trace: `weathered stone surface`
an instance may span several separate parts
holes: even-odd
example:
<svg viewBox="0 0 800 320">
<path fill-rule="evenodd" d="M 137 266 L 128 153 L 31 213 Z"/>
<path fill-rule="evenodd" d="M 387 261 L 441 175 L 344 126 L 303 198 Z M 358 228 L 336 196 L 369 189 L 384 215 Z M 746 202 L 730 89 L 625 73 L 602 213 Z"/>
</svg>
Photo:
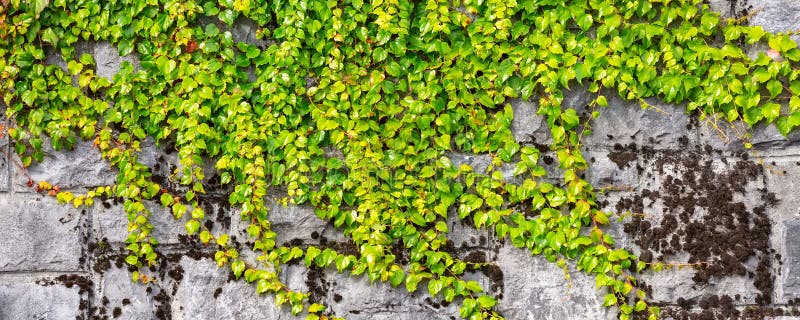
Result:
<svg viewBox="0 0 800 320">
<path fill-rule="evenodd" d="M 78 287 L 69 288 L 59 285 L 43 286 L 32 283 L 11 283 L 9 284 L 0 284 L 0 319 L 11 320 L 44 320 L 75 319 L 81 316 L 82 312 L 79 309 L 80 297 Z"/>
<path fill-rule="evenodd" d="M 103 41 L 96 44 L 93 48 L 94 49 L 93 54 L 96 64 L 96 74 L 112 81 L 114 76 L 119 71 L 123 62 L 129 62 L 133 67 L 138 67 L 139 63 L 138 57 L 134 54 L 130 54 L 126 56 L 119 56 L 118 48 L 111 45 L 111 43 Z"/>
<path fill-rule="evenodd" d="M 8 137 L 2 136 L 0 139 L 0 150 L 3 152 L 0 152 L 0 192 L 8 192 L 10 189 L 10 185 L 11 181 L 10 178 L 12 171 L 11 172 L 13 164 L 12 164 L 10 159 L 4 155 L 13 152 L 9 142 Z M 0 120 L 0 126 L 3 126 L 5 123 Z M 2 108 L 0 108 L 0 112 L 3 112 Z"/>
<path fill-rule="evenodd" d="M 775 159 L 767 159 L 765 165 L 766 189 L 773 193 L 778 201 L 771 213 L 775 220 L 792 219 L 800 216 L 800 197 L 798 197 L 798 190 L 800 190 L 800 179 L 797 178 L 800 176 L 800 157 L 783 157 Z"/>
<path fill-rule="evenodd" d="M 783 222 L 783 239 L 784 247 L 782 255 L 783 259 L 781 274 L 782 276 L 780 288 L 782 289 L 782 296 L 783 300 L 790 300 L 800 298 L 800 219 L 797 218 Z"/>
<path fill-rule="evenodd" d="M 462 165 L 468 165 L 472 167 L 472 171 L 478 173 L 485 173 L 492 160 L 491 156 L 487 154 L 476 154 L 456 152 L 451 152 L 447 154 L 448 157 L 456 168 L 460 167 Z"/>
<path fill-rule="evenodd" d="M 346 275 L 329 272 L 324 280 L 328 285 L 328 291 L 327 300 L 330 304 L 330 309 L 338 316 L 353 320 L 368 319 L 402 319 L 406 320 L 441 319 L 450 319 L 458 314 L 458 304 L 454 303 L 444 306 L 440 303 L 439 299 L 428 299 L 424 283 L 420 285 L 418 291 L 412 294 L 403 287 L 393 288 L 387 283 L 377 282 L 370 284 L 368 278 L 363 276 L 350 277 Z"/>
<path fill-rule="evenodd" d="M 285 307 L 277 310 L 273 297 L 269 295 L 255 295 L 255 287 L 247 284 L 243 280 L 228 282 L 228 271 L 217 267 L 214 261 L 206 259 L 195 260 L 185 257 L 180 260 L 184 276 L 178 285 L 171 303 L 172 319 L 284 319 L 292 319 L 290 311 Z"/>
<path fill-rule="evenodd" d="M 649 272 L 641 276 L 642 281 L 648 285 L 655 284 L 651 297 L 652 301 L 668 304 L 676 304 L 679 298 L 686 300 L 697 300 L 702 297 L 709 295 L 727 295 L 731 297 L 739 295 L 741 303 L 755 303 L 755 298 L 759 292 L 753 285 L 752 280 L 745 277 L 736 277 L 714 278 L 707 284 L 701 285 L 697 285 L 692 279 L 696 272 L 693 268 L 687 267 L 682 269 L 675 269 L 658 272 Z"/>
<path fill-rule="evenodd" d="M 312 244 L 317 245 L 323 241 L 328 242 L 333 242 L 350 241 L 345 238 L 340 230 L 336 228 L 333 224 L 321 219 L 316 215 L 313 207 L 306 205 L 295 205 L 289 204 L 286 206 L 275 202 L 276 198 L 267 202 L 272 204 L 268 213 L 268 218 L 271 223 L 271 229 L 277 233 L 276 242 L 279 245 L 290 245 L 294 243 Z M 231 221 L 231 232 L 241 241 L 250 241 L 252 238 L 247 234 L 246 230 L 249 225 L 249 221 L 242 221 L 238 211 L 234 211 L 229 214 Z"/>
<path fill-rule="evenodd" d="M 28 173 L 35 182 L 46 181 L 54 185 L 58 185 L 62 190 L 78 189 L 115 184 L 117 174 L 101 157 L 100 152 L 92 146 L 92 142 L 80 140 L 74 145 L 74 149 L 68 151 L 64 150 L 58 151 L 54 150 L 49 139 L 44 139 L 43 150 L 45 157 L 41 163 L 33 163 L 28 169 Z M 32 192 L 35 191 L 27 186 L 27 179 L 20 170 L 14 170 L 14 183 L 13 187 L 15 192 Z"/>
<path fill-rule="evenodd" d="M 118 319 L 154 319 L 153 304 L 153 296 L 147 293 L 147 287 L 138 283 L 132 283 L 130 273 L 126 270 L 115 268 L 111 268 L 102 275 L 100 285 L 95 293 L 95 297 L 100 297 L 101 302 L 103 298 L 108 299 L 108 304 L 105 306 L 107 314 L 114 315 L 114 309 L 119 308 L 120 312 Z"/>
<path fill-rule="evenodd" d="M 633 143 L 640 145 L 646 145 L 654 149 L 681 149 L 685 147 L 680 141 L 689 141 L 689 143 L 696 141 L 696 133 L 691 125 L 689 116 L 684 113 L 683 107 L 661 103 L 657 100 L 649 101 L 650 107 L 644 109 L 637 103 L 623 100 L 617 94 L 606 94 L 609 108 L 599 108 L 600 116 L 590 122 L 592 134 L 584 138 L 584 144 L 596 147 L 603 146 L 610 148 L 617 144 L 626 145 Z"/>
<path fill-rule="evenodd" d="M 3 244 L 0 248 L 0 271 L 27 271 L 46 270 L 69 271 L 81 269 L 83 237 L 81 228 L 85 220 L 84 214 L 80 210 L 58 204 L 55 199 L 38 196 L 0 194 L 0 232 L 3 236 Z"/>
<path fill-rule="evenodd" d="M 452 212 L 447 219 L 448 233 L 447 238 L 452 241 L 453 245 L 459 248 L 472 248 L 476 247 L 481 248 L 489 248 L 494 243 L 495 239 L 487 228 L 480 229 L 476 229 L 471 218 L 461 220 L 456 212 Z"/>
<path fill-rule="evenodd" d="M 719 13 L 720 13 L 721 17 L 726 18 L 732 17 L 735 18 L 742 16 L 746 12 L 747 4 L 747 0 L 711 0 L 707 1 L 711 9 Z"/>
<path fill-rule="evenodd" d="M 124 242 L 128 235 L 127 230 L 128 220 L 125 212 L 121 204 L 114 204 L 109 200 L 94 207 L 94 219 L 93 224 L 95 236 L 98 240 L 103 239 L 111 243 L 120 243 Z M 154 227 L 152 234 L 161 244 L 175 244 L 179 243 L 179 235 L 186 233 L 184 225 L 186 219 L 180 220 L 176 220 L 170 210 L 153 201 L 145 201 L 145 206 L 151 213 L 148 220 Z"/>
<path fill-rule="evenodd" d="M 499 300 L 497 308 L 508 319 L 611 319 L 615 315 L 601 306 L 602 297 L 594 286 L 594 279 L 586 274 L 574 270 L 570 271 L 571 281 L 565 280 L 564 272 L 553 263 L 548 262 L 542 257 L 532 257 L 528 251 L 520 250 L 508 244 L 499 249 L 497 264 L 503 271 L 505 288 L 503 292 L 503 298 Z"/>
<path fill-rule="evenodd" d="M 750 0 L 749 2 L 754 8 L 749 12 L 754 13 L 750 21 L 750 25 L 758 25 L 763 27 L 766 31 L 773 32 L 778 32 L 795 31 L 800 29 L 800 2 L 792 0 Z"/>
<path fill-rule="evenodd" d="M 511 126 L 511 130 L 517 142 L 522 143 L 530 142 L 545 143 L 552 140 L 551 135 L 544 118 L 536 113 L 538 109 L 538 103 L 531 101 L 524 101 L 520 99 L 515 99 L 510 102 L 514 113 L 514 118 Z"/>
<path fill-rule="evenodd" d="M 586 171 L 586 180 L 597 188 L 610 187 L 622 188 L 623 187 L 633 187 L 638 185 L 640 177 L 636 167 L 640 164 L 638 157 L 635 152 L 627 151 L 611 152 L 603 150 L 588 150 L 582 153 L 584 157 L 588 162 L 590 167 Z"/>
</svg>

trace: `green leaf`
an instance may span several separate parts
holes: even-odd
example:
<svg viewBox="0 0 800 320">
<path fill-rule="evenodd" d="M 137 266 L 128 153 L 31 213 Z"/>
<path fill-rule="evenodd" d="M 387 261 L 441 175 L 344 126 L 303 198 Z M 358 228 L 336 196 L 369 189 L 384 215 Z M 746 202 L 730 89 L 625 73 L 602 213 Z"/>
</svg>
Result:
<svg viewBox="0 0 800 320">
<path fill-rule="evenodd" d="M 122 39 L 118 44 L 118 53 L 120 56 L 124 56 L 128 55 L 133 52 L 134 47 L 134 43 L 130 40 L 126 39 Z"/>
<path fill-rule="evenodd" d="M 405 275 L 402 269 L 398 269 L 393 271 L 390 275 L 389 279 L 390 283 L 393 287 L 396 287 L 402 283 L 405 277 Z"/>
<path fill-rule="evenodd" d="M 244 261 L 240 260 L 237 260 L 232 263 L 231 264 L 231 269 L 236 279 L 238 280 L 242 273 L 245 269 L 245 265 Z"/>
<path fill-rule="evenodd" d="M 189 220 L 185 225 L 186 230 L 188 235 L 192 235 L 196 233 L 200 228 L 200 222 L 196 220 Z"/>
<path fill-rule="evenodd" d="M 602 95 L 600 97 L 599 95 L 597 99 L 596 100 L 597 104 L 602 107 L 608 107 L 608 103 L 606 97 Z"/>
<path fill-rule="evenodd" d="M 428 281 L 428 289 L 430 296 L 434 296 L 440 292 L 444 287 L 444 281 L 437 279 L 432 279 Z"/>
<path fill-rule="evenodd" d="M 614 305 L 616 305 L 617 301 L 617 299 L 615 295 L 611 293 L 605 295 L 603 303 L 603 306 L 608 307 Z"/>
<path fill-rule="evenodd" d="M 49 0 L 29 0 L 30 5 L 33 10 L 35 17 L 38 18 L 43 10 L 49 5 Z"/>
<path fill-rule="evenodd" d="M 476 299 L 478 303 L 481 307 L 486 309 L 494 307 L 496 303 L 495 299 L 489 296 L 480 296 Z"/>
<path fill-rule="evenodd" d="M 798 47 L 798 44 L 787 35 L 781 34 L 782 35 L 777 35 L 770 37 L 768 43 L 771 48 L 780 52 L 786 52 L 790 50 Z"/>
<path fill-rule="evenodd" d="M 770 80 L 766 85 L 766 87 L 770 93 L 770 97 L 773 98 L 777 96 L 781 93 L 783 89 L 783 85 L 782 84 L 779 80 Z"/>
<path fill-rule="evenodd" d="M 779 115 L 780 117 L 780 110 L 781 106 L 779 104 L 773 103 L 765 103 L 761 108 L 763 116 L 766 120 L 768 122 L 773 122 Z"/>
</svg>

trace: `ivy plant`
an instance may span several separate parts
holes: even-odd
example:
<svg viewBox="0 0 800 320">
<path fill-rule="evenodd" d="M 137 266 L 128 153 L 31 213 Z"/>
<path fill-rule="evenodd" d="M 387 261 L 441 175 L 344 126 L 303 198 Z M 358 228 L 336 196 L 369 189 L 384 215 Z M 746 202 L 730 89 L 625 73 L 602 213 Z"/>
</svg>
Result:
<svg viewBox="0 0 800 320">
<path fill-rule="evenodd" d="M 637 273 L 664 265 L 644 263 L 602 231 L 611 214 L 598 209 L 596 189 L 580 176 L 588 165 L 581 152 L 581 137 L 589 133 L 588 123 L 608 106 L 607 93 L 643 103 L 653 97 L 680 105 L 704 118 L 772 124 L 786 135 L 800 124 L 800 50 L 789 34 L 772 34 L 732 19 L 723 19 L 699 0 L 428 0 L 408 1 L 386 0 L 4 0 L 0 2 L 0 97 L 13 124 L 6 130 L 24 167 L 42 160 L 45 140 L 57 150 L 71 149 L 79 140 L 89 140 L 119 173 L 116 183 L 78 194 L 41 181 L 36 187 L 75 207 L 92 205 L 95 198 L 121 198 L 128 221 L 127 262 L 140 269 L 131 276 L 136 281 L 150 281 L 146 269 L 158 260 L 146 201 L 157 201 L 185 223 L 186 233 L 216 248 L 215 261 L 255 287 L 256 293 L 269 293 L 296 314 L 306 312 L 310 320 L 330 317 L 325 306 L 309 302 L 309 294 L 291 289 L 278 276 L 287 263 L 296 262 L 384 282 L 460 304 L 459 317 L 473 319 L 502 319 L 494 309 L 497 301 L 476 282 L 462 279 L 470 264 L 446 251 L 448 213 L 561 266 L 568 262 L 595 278 L 605 306 L 618 308 L 620 320 L 640 315 L 656 318 L 660 309 L 647 303 L 646 293 L 638 286 Z M 317 217 L 330 222 L 357 246 L 357 254 L 339 253 L 331 247 L 278 244 L 268 217 L 267 195 L 271 188 L 286 190 L 282 203 L 314 206 Z M 213 163 L 222 183 L 231 187 L 229 203 L 239 208 L 258 257 L 256 263 L 246 262 L 227 234 L 215 234 L 204 226 L 205 214 L 198 200 L 206 191 L 206 163 Z M 514 117 L 511 99 L 534 100 L 553 137 L 546 150 L 516 142 L 510 128 Z M 152 180 L 152 170 L 138 159 L 145 138 L 176 148 L 180 164 L 170 178 L 184 188 L 169 190 Z M 111 43 L 121 56 L 136 55 L 139 64 L 124 62 L 111 80 L 98 75 L 95 58 L 77 49 L 79 43 Z M 563 90 L 581 85 L 593 93 L 591 118 L 579 116 L 578 106 L 565 104 Z M 491 155 L 492 163 L 485 172 L 450 162 L 450 151 Z M 255 23 L 257 43 L 237 42 L 229 30 L 242 19 Z M 563 177 L 556 182 L 547 179 L 540 154 L 555 151 Z M 409 262 L 401 265 L 394 254 L 396 247 L 409 251 Z M 751 44 L 770 48 L 751 57 L 742 48 Z M 505 164 L 512 164 L 514 179 L 508 180 L 499 170 Z M 50 55 L 61 56 L 64 66 L 47 62 Z"/>
</svg>

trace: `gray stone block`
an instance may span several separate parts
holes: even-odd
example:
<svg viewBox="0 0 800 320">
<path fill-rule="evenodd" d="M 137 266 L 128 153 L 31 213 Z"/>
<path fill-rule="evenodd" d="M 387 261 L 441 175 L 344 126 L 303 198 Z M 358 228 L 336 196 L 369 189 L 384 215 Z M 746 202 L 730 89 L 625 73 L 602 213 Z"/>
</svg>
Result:
<svg viewBox="0 0 800 320">
<path fill-rule="evenodd" d="M 740 16 L 743 11 L 747 6 L 747 0 L 710 0 L 708 2 L 710 9 L 714 11 L 720 13 L 721 17 L 724 19 L 731 17 L 735 18 Z"/>
<path fill-rule="evenodd" d="M 103 41 L 93 45 L 93 54 L 96 64 L 96 74 L 111 80 L 113 80 L 114 75 L 119 72 L 122 63 L 126 61 L 136 68 L 139 66 L 139 60 L 134 51 L 134 53 L 121 57 L 117 48 L 107 41 Z"/>
<path fill-rule="evenodd" d="M 534 142 L 543 144 L 548 143 L 552 140 L 551 134 L 543 116 L 537 115 L 538 103 L 531 101 L 524 101 L 520 99 L 515 99 L 510 102 L 514 113 L 514 117 L 511 126 L 511 130 L 517 142 L 522 143 Z"/>
<path fill-rule="evenodd" d="M 58 204 L 54 198 L 28 195 L 16 195 L 0 194 L 0 233 L 4 237 L 3 244 L 0 248 L 0 271 L 35 271 L 40 270 L 63 271 L 73 271 L 82 269 L 81 255 L 84 240 L 82 226 L 85 222 L 85 216 L 81 210 L 69 206 Z"/>
<path fill-rule="evenodd" d="M 457 152 L 449 152 L 445 155 L 450 159 L 454 167 L 458 168 L 462 165 L 469 165 L 472 169 L 473 172 L 482 174 L 485 173 L 489 165 L 491 165 L 492 159 L 490 155 L 486 154 L 477 154 Z"/>
<path fill-rule="evenodd" d="M 113 315 L 114 309 L 119 308 L 121 314 L 117 319 L 154 319 L 153 306 L 154 304 L 153 297 L 147 293 L 147 286 L 132 281 L 130 272 L 126 270 L 116 268 L 112 268 L 104 272 L 101 278 L 101 282 L 95 295 L 96 299 L 108 298 L 107 313 Z"/>
<path fill-rule="evenodd" d="M 591 135 L 584 137 L 584 144 L 592 148 L 603 147 L 612 148 L 615 144 L 626 145 L 633 143 L 640 145 L 646 145 L 655 149 L 661 149 L 678 150 L 686 148 L 685 142 L 690 144 L 696 140 L 696 133 L 690 125 L 690 118 L 685 113 L 684 107 L 661 103 L 657 100 L 648 100 L 650 107 L 643 109 L 637 102 L 625 101 L 615 94 L 606 93 L 609 106 L 606 108 L 599 108 L 600 116 L 590 122 L 592 131 Z"/>
<path fill-rule="evenodd" d="M 65 150 L 57 151 L 53 149 L 50 140 L 45 137 L 43 145 L 44 159 L 41 163 L 33 163 L 28 169 L 28 173 L 35 182 L 46 181 L 54 185 L 58 185 L 63 190 L 73 190 L 115 184 L 117 173 L 111 169 L 107 162 L 101 158 L 100 151 L 93 147 L 91 141 L 80 141 L 75 144 L 73 150 Z M 20 170 L 14 170 L 13 187 L 15 192 L 34 192 L 34 189 L 27 186 L 27 179 Z"/>
<path fill-rule="evenodd" d="M 476 229 L 472 218 L 468 217 L 463 220 L 459 218 L 457 213 L 453 212 L 449 214 L 447 221 L 448 230 L 447 239 L 453 242 L 453 245 L 457 248 L 490 248 L 494 243 L 496 237 L 492 237 L 491 233 L 487 228 Z"/>
<path fill-rule="evenodd" d="M 217 267 L 214 261 L 206 259 L 196 260 L 185 257 L 179 262 L 184 271 L 182 280 L 178 284 L 171 302 L 172 319 L 294 319 L 286 306 L 277 310 L 273 296 L 269 295 L 256 295 L 255 286 L 246 284 L 243 280 L 228 282 L 228 270 Z"/>
<path fill-rule="evenodd" d="M 276 202 L 277 198 L 270 198 L 267 202 L 271 204 L 268 214 L 268 219 L 271 223 L 271 228 L 277 234 L 276 243 L 279 245 L 289 245 L 293 241 L 299 241 L 304 244 L 315 245 L 320 243 L 323 238 L 329 242 L 334 242 L 351 241 L 345 238 L 341 231 L 332 224 L 316 216 L 314 207 L 307 205 L 294 205 L 290 204 L 285 206 Z M 249 222 L 242 221 L 239 212 L 234 210 L 230 213 L 231 221 L 231 233 L 238 236 L 238 240 L 243 242 L 252 240 L 246 231 Z"/>
<path fill-rule="evenodd" d="M 417 292 L 409 294 L 403 285 L 394 288 L 387 283 L 377 282 L 370 284 L 369 279 L 364 276 L 351 277 L 345 274 L 338 274 L 334 272 L 328 272 L 327 280 L 330 285 L 327 300 L 333 313 L 337 316 L 355 320 L 366 319 L 406 319 L 410 320 L 423 319 L 450 319 L 458 316 L 459 304 L 455 302 L 445 306 L 434 302 L 440 300 L 440 298 L 429 299 L 425 282 L 420 284 Z"/>
<path fill-rule="evenodd" d="M 10 143 L 8 138 L 1 130 L 0 133 L 4 135 L 0 139 L 0 150 L 3 150 L 0 153 L 0 192 L 6 192 L 10 191 L 10 177 L 12 173 L 12 167 L 13 165 L 12 160 L 5 155 L 11 156 L 13 150 Z M 4 125 L 4 122 L 0 121 L 0 126 Z"/>
<path fill-rule="evenodd" d="M 767 31 L 775 33 L 779 32 L 794 31 L 800 29 L 800 2 L 793 0 L 760 0 L 756 1 L 749 1 L 754 9 L 750 11 L 755 13 L 750 20 L 750 25 L 757 25 L 761 26 Z"/>
<path fill-rule="evenodd" d="M 800 197 L 797 196 L 797 190 L 800 190 L 800 157 L 782 157 L 775 159 L 767 159 L 764 164 L 767 190 L 774 193 L 778 202 L 770 212 L 775 222 L 785 219 L 791 219 L 800 217 Z"/>
<path fill-rule="evenodd" d="M 618 151 L 592 150 L 583 152 L 583 156 L 589 162 L 589 167 L 586 171 L 586 180 L 596 188 L 611 187 L 632 187 L 638 185 L 640 177 L 636 167 L 639 165 L 639 158 L 636 153 L 629 151 Z"/>
<path fill-rule="evenodd" d="M 128 223 L 126 214 L 121 204 L 111 204 L 108 200 L 105 205 L 98 203 L 93 208 L 93 225 L 95 238 L 98 240 L 105 239 L 110 243 L 115 244 L 124 242 L 128 235 L 127 227 Z M 152 234 L 161 244 L 179 244 L 179 235 L 186 233 L 184 223 L 185 225 L 186 218 L 177 221 L 170 210 L 153 201 L 145 201 L 145 206 L 151 213 L 149 220 L 154 228 Z"/>
<path fill-rule="evenodd" d="M 504 283 L 503 298 L 499 300 L 497 308 L 507 319 L 610 319 L 615 317 L 615 311 L 602 307 L 603 296 L 595 288 L 595 282 L 594 278 L 584 273 L 570 268 L 571 281 L 566 280 L 563 270 L 559 268 L 553 263 L 547 262 L 542 256 L 531 256 L 527 250 L 522 250 L 509 245 L 505 245 L 499 249 L 497 262 L 504 275 Z"/>
<path fill-rule="evenodd" d="M 782 290 L 784 300 L 788 300 L 800 298 L 800 219 L 794 219 L 783 222 L 783 242 L 784 246 L 782 255 L 783 259 L 783 263 L 781 269 L 781 281 L 780 286 Z"/>
<path fill-rule="evenodd" d="M 258 24 L 254 21 L 245 17 L 239 17 L 234 23 L 229 31 L 233 37 L 234 41 L 239 42 L 244 42 L 258 47 L 264 49 L 269 43 L 269 41 L 265 39 L 256 39 L 256 33 L 259 28 Z"/>
<path fill-rule="evenodd" d="M 752 279 L 745 277 L 727 277 L 719 278 L 715 277 L 710 279 L 709 283 L 702 285 L 697 285 L 692 279 L 697 270 L 690 268 L 677 269 L 663 270 L 659 272 L 647 272 L 639 277 L 641 280 L 654 288 L 651 297 L 651 301 L 668 304 L 676 304 L 679 297 L 688 300 L 698 300 L 702 297 L 709 295 L 727 295 L 731 297 L 738 295 L 740 299 L 739 303 L 746 304 L 754 304 L 759 291 L 754 287 Z"/>
<path fill-rule="evenodd" d="M 68 288 L 58 284 L 46 286 L 30 283 L 12 283 L 10 284 L 0 284 L 0 319 L 13 320 L 44 320 L 75 319 L 81 317 L 84 313 L 79 308 L 81 298 L 77 287 Z"/>
</svg>

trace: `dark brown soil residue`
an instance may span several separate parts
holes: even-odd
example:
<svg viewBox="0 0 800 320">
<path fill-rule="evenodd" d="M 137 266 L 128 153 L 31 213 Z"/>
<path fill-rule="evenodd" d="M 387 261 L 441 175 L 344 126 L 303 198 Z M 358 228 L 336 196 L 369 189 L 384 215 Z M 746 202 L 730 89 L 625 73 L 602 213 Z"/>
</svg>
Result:
<svg viewBox="0 0 800 320">
<path fill-rule="evenodd" d="M 639 173 L 652 178 L 654 173 L 660 177 L 660 184 L 652 190 L 646 189 L 631 197 L 621 199 L 614 208 L 617 213 L 631 212 L 635 214 L 624 225 L 624 230 L 641 250 L 640 259 L 644 261 L 671 261 L 678 255 L 688 254 L 688 263 L 698 264 L 692 281 L 700 285 L 707 285 L 712 278 L 747 277 L 760 292 L 755 298 L 758 307 L 748 307 L 747 312 L 757 319 L 773 315 L 777 309 L 771 308 L 774 277 L 772 263 L 775 250 L 770 247 L 771 222 L 766 211 L 777 202 L 775 196 L 764 188 L 756 188 L 764 183 L 764 170 L 762 166 L 748 159 L 746 155 L 720 160 L 724 166 L 713 160 L 714 150 L 709 146 L 683 152 L 655 151 L 648 148 L 637 148 L 634 144 L 620 148 L 616 152 L 638 154 L 651 169 L 648 173 L 642 168 Z M 678 319 L 713 319 L 752 318 L 735 307 L 734 299 L 728 296 L 708 296 L 695 300 L 677 297 L 677 305 L 670 304 L 663 307 L 662 316 Z M 663 212 L 652 212 L 654 203 L 663 204 Z M 748 199 L 750 203 L 746 204 L 740 199 Z M 651 214 L 662 217 L 654 219 Z"/>
<path fill-rule="evenodd" d="M 619 169 L 623 169 L 628 166 L 629 163 L 635 161 L 637 158 L 637 154 L 633 151 L 626 151 L 624 147 L 619 144 L 614 144 L 614 150 L 608 154 L 608 158 L 617 165 Z"/>
<path fill-rule="evenodd" d="M 312 265 L 308 270 L 305 282 L 309 290 L 309 297 L 308 299 L 310 303 L 320 303 L 322 298 L 326 296 L 329 292 L 330 284 L 325 277 L 325 273 L 324 269 L 319 268 L 314 265 Z"/>
<path fill-rule="evenodd" d="M 83 276 L 75 274 L 68 275 L 62 275 L 55 278 L 54 280 L 68 288 L 79 287 L 79 294 L 82 294 L 91 292 L 93 286 L 93 282 L 87 278 Z"/>
<path fill-rule="evenodd" d="M 156 305 L 156 318 L 160 320 L 172 320 L 171 305 L 171 299 L 169 295 L 165 291 L 161 290 L 154 298 Z"/>
</svg>

